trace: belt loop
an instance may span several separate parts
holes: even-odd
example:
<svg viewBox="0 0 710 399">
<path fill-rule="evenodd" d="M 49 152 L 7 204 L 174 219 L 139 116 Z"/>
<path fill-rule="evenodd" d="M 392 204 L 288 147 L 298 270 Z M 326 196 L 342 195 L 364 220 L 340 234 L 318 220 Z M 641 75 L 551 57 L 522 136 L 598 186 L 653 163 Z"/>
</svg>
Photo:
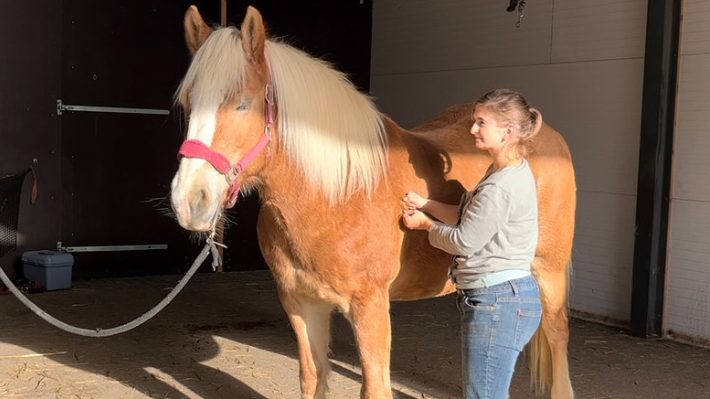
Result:
<svg viewBox="0 0 710 399">
<path fill-rule="evenodd" d="M 515 296 L 518 296 L 520 290 L 515 280 L 509 280 L 512 290 Z"/>
</svg>

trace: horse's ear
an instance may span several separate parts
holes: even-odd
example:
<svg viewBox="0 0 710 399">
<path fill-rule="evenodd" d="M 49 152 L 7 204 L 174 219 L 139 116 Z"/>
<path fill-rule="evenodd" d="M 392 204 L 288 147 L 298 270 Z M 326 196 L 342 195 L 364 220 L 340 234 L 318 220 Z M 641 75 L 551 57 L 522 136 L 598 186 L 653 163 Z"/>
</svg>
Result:
<svg viewBox="0 0 710 399">
<path fill-rule="evenodd" d="M 186 44 L 193 56 L 195 53 L 206 40 L 213 31 L 214 30 L 205 23 L 196 6 L 191 5 L 185 13 L 184 22 Z"/>
<path fill-rule="evenodd" d="M 249 61 L 259 64 L 263 62 L 264 58 L 264 50 L 266 38 L 266 32 L 262 16 L 256 8 L 249 6 L 245 17 L 241 25 L 242 47 Z"/>
</svg>

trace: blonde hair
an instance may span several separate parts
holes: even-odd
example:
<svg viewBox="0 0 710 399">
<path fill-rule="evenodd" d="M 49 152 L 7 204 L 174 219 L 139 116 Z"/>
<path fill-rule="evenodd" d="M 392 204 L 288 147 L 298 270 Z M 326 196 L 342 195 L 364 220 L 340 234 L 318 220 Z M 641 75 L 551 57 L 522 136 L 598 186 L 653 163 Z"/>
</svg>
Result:
<svg viewBox="0 0 710 399">
<path fill-rule="evenodd" d="M 474 109 L 479 105 L 487 108 L 496 114 L 496 118 L 499 123 L 512 123 L 518 128 L 514 131 L 518 139 L 517 143 L 512 144 L 517 155 L 523 157 L 527 157 L 530 151 L 529 141 L 541 130 L 543 119 L 540 111 L 534 108 L 530 107 L 524 96 L 518 92 L 508 89 L 495 89 L 485 94 L 475 102 Z"/>
</svg>

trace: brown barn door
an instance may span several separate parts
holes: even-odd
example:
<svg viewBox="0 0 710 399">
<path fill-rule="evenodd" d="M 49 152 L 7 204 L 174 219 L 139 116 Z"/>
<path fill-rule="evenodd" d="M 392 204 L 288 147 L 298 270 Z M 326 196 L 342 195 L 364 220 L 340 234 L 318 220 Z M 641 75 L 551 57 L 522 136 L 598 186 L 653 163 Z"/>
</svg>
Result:
<svg viewBox="0 0 710 399">
<path fill-rule="evenodd" d="M 63 111 L 59 118 L 61 127 L 62 223 L 62 245 L 67 246 L 98 246 L 168 244 L 168 250 L 89 253 L 78 253 L 74 272 L 77 277 L 117 276 L 184 272 L 201 248 L 172 218 L 163 215 L 161 209 L 168 206 L 169 185 L 177 166 L 176 154 L 183 137 L 183 120 L 172 106 L 172 96 L 188 66 L 190 58 L 184 42 L 182 23 L 184 13 L 190 4 L 196 4 L 205 18 L 212 23 L 220 24 L 223 0 L 167 1 L 161 0 L 88 2 L 76 0 L 64 0 L 62 22 L 62 55 L 61 100 L 63 105 L 161 110 L 170 110 L 169 114 Z M 271 33 L 317 56 L 327 59 L 346 72 L 364 92 L 369 88 L 371 1 L 352 0 L 295 2 L 254 0 L 250 4 L 259 8 L 270 23 Z M 226 233 L 225 271 L 265 269 L 256 238 L 256 221 L 259 204 L 257 196 L 240 199 L 238 206 L 229 213 L 233 223 Z M 239 23 L 243 18 L 247 2 L 227 1 L 227 24 Z"/>
<path fill-rule="evenodd" d="M 189 57 L 185 49 L 181 23 L 187 3 L 160 1 L 92 2 L 65 0 L 63 4 L 62 88 L 61 105 L 77 105 L 72 109 L 59 109 L 61 126 L 63 207 L 62 245 L 69 247 L 96 246 L 132 246 L 142 248 L 147 245 L 167 245 L 167 250 L 76 253 L 75 276 L 86 277 L 178 273 L 187 268 L 199 247 L 190 242 L 189 235 L 161 210 L 168 207 L 169 184 L 177 165 L 176 152 L 182 138 L 180 117 L 172 108 L 172 95 L 189 62 Z"/>
</svg>

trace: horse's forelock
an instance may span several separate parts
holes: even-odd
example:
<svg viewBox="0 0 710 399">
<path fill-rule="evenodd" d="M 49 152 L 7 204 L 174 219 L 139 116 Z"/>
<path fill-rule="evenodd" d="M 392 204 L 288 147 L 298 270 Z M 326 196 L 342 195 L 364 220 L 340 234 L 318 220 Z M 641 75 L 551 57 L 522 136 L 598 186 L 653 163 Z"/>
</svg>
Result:
<svg viewBox="0 0 710 399">
<path fill-rule="evenodd" d="M 175 95 L 175 102 L 189 106 L 193 109 L 207 107 L 212 108 L 217 107 L 227 98 L 242 90 L 246 79 L 246 60 L 242 51 L 240 43 L 240 31 L 233 27 L 227 27 L 215 30 L 193 56 L 191 63 Z"/>
</svg>

